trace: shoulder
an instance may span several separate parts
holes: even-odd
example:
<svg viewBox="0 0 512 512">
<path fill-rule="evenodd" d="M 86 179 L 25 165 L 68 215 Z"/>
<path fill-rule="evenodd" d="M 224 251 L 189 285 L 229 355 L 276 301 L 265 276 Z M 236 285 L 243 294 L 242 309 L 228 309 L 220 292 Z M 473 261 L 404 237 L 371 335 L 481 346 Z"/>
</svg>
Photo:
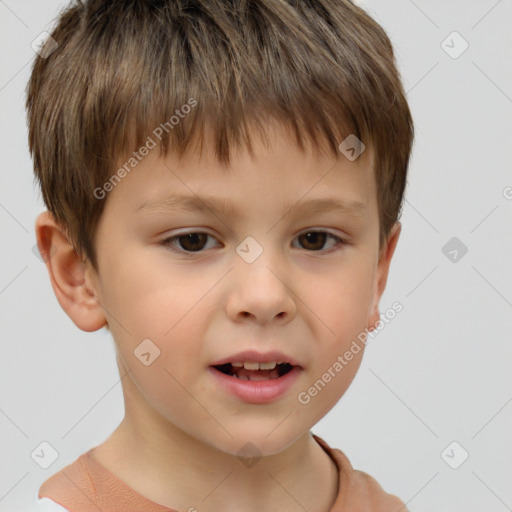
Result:
<svg viewBox="0 0 512 512">
<path fill-rule="evenodd" d="M 408 512 L 406 506 L 401 499 L 396 496 L 385 491 L 375 478 L 364 472 L 353 468 L 353 467 L 346 455 L 340 449 L 333 449 L 340 464 L 344 468 L 343 483 L 340 482 L 341 490 L 345 486 L 347 502 L 347 509 L 356 512 Z"/>
<path fill-rule="evenodd" d="M 365 472 L 353 469 L 351 479 L 353 484 L 356 488 L 361 500 L 363 500 L 366 507 L 363 510 L 367 509 L 372 511 L 377 510 L 380 512 L 408 512 L 406 507 L 402 500 L 396 496 L 385 491 L 375 478 Z"/>
<path fill-rule="evenodd" d="M 92 502 L 97 498 L 97 482 L 94 481 L 93 474 L 90 470 L 86 453 L 80 456 L 73 462 L 48 478 L 39 488 L 38 497 L 40 501 L 47 500 L 40 505 L 43 506 L 54 507 L 54 503 L 59 504 L 60 508 L 48 508 L 49 512 L 57 511 L 62 512 L 68 510 L 64 507 L 70 507 L 77 510 L 89 507 Z M 40 511 L 47 511 L 43 507 Z"/>
<path fill-rule="evenodd" d="M 356 512 L 408 512 L 404 503 L 397 496 L 387 493 L 380 485 L 375 478 L 362 471 L 354 469 L 349 459 L 340 449 L 332 448 L 322 439 L 315 435 L 313 435 L 316 440 L 324 449 L 334 461 L 338 469 L 339 477 L 339 491 L 335 506 L 331 512 L 345 511 Z"/>
</svg>

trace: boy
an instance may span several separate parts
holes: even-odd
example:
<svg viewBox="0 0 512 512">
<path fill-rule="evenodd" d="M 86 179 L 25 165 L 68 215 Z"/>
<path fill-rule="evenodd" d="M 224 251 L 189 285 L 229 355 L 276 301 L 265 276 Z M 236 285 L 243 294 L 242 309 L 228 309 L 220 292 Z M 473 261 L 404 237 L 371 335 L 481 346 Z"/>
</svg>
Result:
<svg viewBox="0 0 512 512">
<path fill-rule="evenodd" d="M 403 501 L 385 492 L 372 477 L 353 468 L 345 455 L 309 431 L 344 395 L 360 365 L 367 334 L 379 320 L 379 305 L 400 231 L 399 217 L 414 129 L 388 37 L 364 11 L 347 0 L 88 0 L 74 3 L 61 16 L 33 70 L 28 89 L 29 144 L 47 210 L 36 221 L 37 241 L 60 305 L 79 328 L 90 333 L 106 326 L 114 338 L 125 403 L 125 418 L 109 438 L 48 479 L 39 489 L 40 504 L 49 510 L 88 511 L 221 511 L 404 512 Z"/>
</svg>

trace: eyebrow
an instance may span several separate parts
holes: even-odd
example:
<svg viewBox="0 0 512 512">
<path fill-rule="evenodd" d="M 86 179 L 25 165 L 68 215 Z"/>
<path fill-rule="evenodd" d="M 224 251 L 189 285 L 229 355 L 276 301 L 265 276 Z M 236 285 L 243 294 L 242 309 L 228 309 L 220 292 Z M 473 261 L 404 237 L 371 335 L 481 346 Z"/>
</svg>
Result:
<svg viewBox="0 0 512 512">
<path fill-rule="evenodd" d="M 182 195 L 172 195 L 163 199 L 154 201 L 147 201 L 136 208 L 135 212 L 154 213 L 171 213 L 181 210 L 193 212 L 213 211 L 227 217 L 241 216 L 241 212 L 237 206 L 230 200 L 222 198 L 206 196 L 205 197 Z M 333 197 L 326 197 L 284 204 L 282 214 L 284 216 L 293 211 L 295 215 L 315 213 L 330 212 L 358 217 L 366 217 L 367 213 L 366 205 L 362 202 L 357 200 L 350 200 Z"/>
</svg>

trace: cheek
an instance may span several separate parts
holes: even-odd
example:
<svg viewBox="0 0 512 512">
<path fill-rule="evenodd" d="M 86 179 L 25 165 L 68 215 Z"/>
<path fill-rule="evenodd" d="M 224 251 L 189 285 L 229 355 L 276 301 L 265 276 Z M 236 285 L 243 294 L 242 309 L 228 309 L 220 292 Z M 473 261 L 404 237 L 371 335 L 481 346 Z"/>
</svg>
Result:
<svg viewBox="0 0 512 512">
<path fill-rule="evenodd" d="M 109 274 L 108 282 L 104 286 L 106 293 L 103 297 L 106 314 L 111 330 L 126 363 L 132 371 L 136 372 L 150 384 L 156 375 L 167 369 L 181 381 L 189 377 L 191 366 L 201 363 L 201 349 L 204 333 L 204 323 L 207 319 L 201 299 L 212 285 L 197 277 L 195 281 L 183 273 L 175 272 L 166 274 L 164 269 L 148 264 L 147 260 L 133 258 L 131 261 L 124 261 Z M 146 339 L 152 340 L 148 343 L 149 352 L 160 353 L 151 366 L 161 371 L 144 371 L 134 353 L 139 345 Z"/>
<path fill-rule="evenodd" d="M 365 346 L 360 336 L 364 333 L 367 326 L 372 297 L 374 270 L 372 261 L 360 258 L 357 263 L 340 268 L 338 272 L 333 272 L 327 277 L 315 280 L 317 286 L 309 292 L 306 303 L 313 313 L 310 317 L 317 345 L 316 349 L 317 355 L 315 362 L 311 369 L 312 380 L 307 384 L 310 388 L 303 390 L 310 399 L 316 420 L 321 418 L 329 409 L 333 407 L 348 388 L 353 380 L 361 363 Z M 316 398 L 321 394 L 321 399 Z"/>
<path fill-rule="evenodd" d="M 195 382 L 203 366 L 202 342 L 204 335 L 204 330 L 193 314 L 190 308 L 186 304 L 176 308 L 175 314 L 171 314 L 172 304 L 167 308 L 156 302 L 142 323 L 133 322 L 130 337 L 124 332 L 115 332 L 118 347 L 127 369 L 141 394 L 152 407 L 168 420 L 176 422 L 175 414 L 201 413 L 191 396 L 197 391 Z M 152 322 L 152 318 L 165 320 Z"/>
<path fill-rule="evenodd" d="M 305 303 L 311 311 L 310 318 L 314 325 L 316 339 L 325 342 L 325 349 L 332 347 L 342 348 L 344 343 L 349 343 L 352 338 L 357 336 L 366 327 L 372 302 L 373 292 L 374 269 L 372 262 L 361 259 L 357 264 L 340 266 L 339 270 L 331 272 L 327 275 L 317 276 L 314 280 L 306 279 L 308 283 L 315 282 L 315 287 L 308 286 L 299 296 L 305 297 Z"/>
<path fill-rule="evenodd" d="M 104 287 L 104 304 L 108 314 L 126 324 L 124 327 L 135 336 L 151 337 L 151 335 L 160 338 L 171 334 L 178 324 L 189 315 L 193 315 L 195 307 L 207 290 L 207 284 L 200 279 L 181 272 L 179 268 L 158 264 L 141 251 L 138 258 L 135 250 L 131 258 L 124 254 L 123 259 L 110 265 L 110 272 L 106 272 L 107 277 Z"/>
</svg>

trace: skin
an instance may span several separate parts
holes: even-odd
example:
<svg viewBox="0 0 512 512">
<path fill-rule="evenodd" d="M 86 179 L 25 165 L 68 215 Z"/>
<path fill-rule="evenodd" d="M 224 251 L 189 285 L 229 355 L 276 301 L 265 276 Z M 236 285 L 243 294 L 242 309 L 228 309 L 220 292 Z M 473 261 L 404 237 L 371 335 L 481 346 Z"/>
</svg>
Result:
<svg viewBox="0 0 512 512">
<path fill-rule="evenodd" d="M 126 411 L 124 419 L 108 440 L 93 450 L 93 457 L 144 497 L 159 504 L 180 510 L 261 512 L 275 510 L 328 512 L 338 493 L 337 468 L 311 436 L 310 429 L 339 401 L 353 380 L 361 362 L 363 350 L 305 406 L 296 399 L 327 371 L 366 327 L 371 330 L 379 318 L 379 304 L 401 228 L 396 222 L 384 246 L 379 248 L 379 225 L 372 152 L 370 146 L 355 162 L 312 151 L 302 152 L 283 126 L 269 125 L 271 146 L 254 137 L 254 160 L 244 149 L 233 153 L 230 169 L 224 170 L 209 151 L 188 154 L 180 160 L 171 153 L 164 159 L 154 150 L 109 193 L 95 237 L 99 271 L 82 261 L 47 211 L 39 215 L 35 226 L 40 253 L 54 253 L 46 262 L 53 288 L 60 305 L 79 328 L 90 333 L 108 324 L 116 345 Z M 215 361 L 244 349 L 279 350 L 296 358 L 304 368 L 295 384 L 284 396 L 268 404 L 248 404 L 220 389 L 207 368 Z M 240 207 L 240 216 L 185 211 L 142 213 L 134 210 L 145 202 L 163 198 L 172 193 L 227 198 Z M 332 212 L 296 216 L 293 209 L 282 215 L 283 204 L 331 196 L 362 201 L 366 211 L 359 217 Z M 132 354 L 141 341 L 149 338 L 162 351 L 148 367 Z M 249 265 L 234 250 L 249 235 L 263 248 L 263 253 Z M 201 231 L 212 236 L 191 242 L 181 239 L 171 244 L 181 255 L 158 243 L 172 235 Z M 251 468 L 241 463 L 236 453 L 250 441 L 262 455 Z M 346 241 L 343 245 L 330 237 L 309 241 L 299 236 L 314 230 L 330 233 Z"/>
</svg>

